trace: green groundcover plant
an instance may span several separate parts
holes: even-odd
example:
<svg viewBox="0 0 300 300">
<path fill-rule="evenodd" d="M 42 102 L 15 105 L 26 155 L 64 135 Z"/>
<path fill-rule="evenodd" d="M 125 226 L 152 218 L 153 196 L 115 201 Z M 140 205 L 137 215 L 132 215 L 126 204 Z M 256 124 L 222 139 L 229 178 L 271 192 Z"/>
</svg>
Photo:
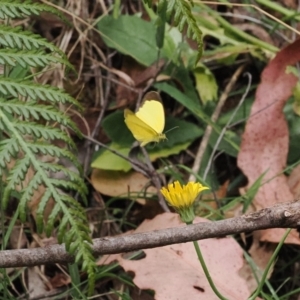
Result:
<svg viewBox="0 0 300 300">
<path fill-rule="evenodd" d="M 38 233 L 45 232 L 49 236 L 55 227 L 57 231 L 58 242 L 64 243 L 68 252 L 75 255 L 75 261 L 82 264 L 82 268 L 89 275 L 90 290 L 92 290 L 95 271 L 95 260 L 92 253 L 90 233 L 85 212 L 79 201 L 72 196 L 77 194 L 80 199 L 85 203 L 87 189 L 84 183 L 80 165 L 75 154 L 75 144 L 67 133 L 67 129 L 80 134 L 76 126 L 65 113 L 59 110 L 58 105 L 63 105 L 81 108 L 77 101 L 61 89 L 48 85 L 40 84 L 35 81 L 36 75 L 60 64 L 68 69 L 72 67 L 61 50 L 40 36 L 22 28 L 10 26 L 12 19 L 25 17 L 38 14 L 43 11 L 59 14 L 56 10 L 48 6 L 30 1 L 8 0 L 0 2 L 0 18 L 4 20 L 6 25 L 0 25 L 0 63 L 3 69 L 0 79 L 0 157 L 1 189 L 1 204 L 4 209 L 8 206 L 13 196 L 18 199 L 18 208 L 16 213 L 21 220 L 26 221 L 28 204 L 36 190 L 42 187 L 44 190 L 36 212 L 36 222 Z M 61 158 L 67 158 L 79 171 L 75 172 L 53 161 L 49 162 L 41 159 L 46 156 L 54 157 L 57 161 Z M 54 200 L 53 209 L 45 221 L 44 211 L 49 200 Z M 50 172 L 60 172 L 64 173 L 64 179 L 58 179 L 48 176 Z M 63 141 L 66 147 L 62 148 L 55 145 L 54 140 Z M 5 249 L 6 243 L 4 242 L 1 249 Z M 33 172 L 31 176 L 27 176 L 29 172 Z M 10 232 L 7 232 L 5 242 Z M 27 182 L 23 183 L 26 176 Z"/>
</svg>

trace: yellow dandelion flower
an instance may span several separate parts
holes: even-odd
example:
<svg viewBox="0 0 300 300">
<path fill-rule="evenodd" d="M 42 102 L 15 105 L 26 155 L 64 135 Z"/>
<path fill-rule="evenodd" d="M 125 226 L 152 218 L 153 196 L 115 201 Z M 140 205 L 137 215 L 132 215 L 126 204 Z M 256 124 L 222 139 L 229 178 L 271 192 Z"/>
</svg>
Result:
<svg viewBox="0 0 300 300">
<path fill-rule="evenodd" d="M 164 186 L 161 190 L 161 192 L 169 204 L 174 207 L 176 211 L 180 214 L 181 218 L 184 222 L 188 223 L 192 222 L 194 218 L 194 214 L 193 205 L 196 199 L 200 193 L 204 190 L 209 189 L 209 188 L 202 185 L 200 183 L 190 182 L 186 185 L 181 185 L 178 180 L 173 183 L 168 185 L 166 189 Z"/>
</svg>

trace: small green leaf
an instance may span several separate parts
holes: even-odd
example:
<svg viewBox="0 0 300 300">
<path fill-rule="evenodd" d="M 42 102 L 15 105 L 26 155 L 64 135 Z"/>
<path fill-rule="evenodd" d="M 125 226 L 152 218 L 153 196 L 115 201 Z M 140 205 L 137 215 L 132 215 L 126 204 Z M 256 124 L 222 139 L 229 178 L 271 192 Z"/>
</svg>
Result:
<svg viewBox="0 0 300 300">
<path fill-rule="evenodd" d="M 205 104 L 210 101 L 213 101 L 217 99 L 218 87 L 216 80 L 213 74 L 208 68 L 203 65 L 201 65 L 194 70 L 194 75 L 196 83 L 196 88 L 199 94 L 201 100 L 203 104 Z"/>
<path fill-rule="evenodd" d="M 102 149 L 95 154 L 96 158 L 92 163 L 90 167 L 105 170 L 111 170 L 128 172 L 131 168 L 131 166 L 129 162 L 121 157 L 117 155 L 106 149 Z M 112 149 L 117 151 L 123 155 L 127 157 L 129 153 L 131 147 L 123 148 L 117 144 L 114 143 L 109 146 Z"/>
<path fill-rule="evenodd" d="M 156 30 L 154 24 L 143 20 L 136 16 L 123 15 L 115 19 L 110 16 L 105 16 L 98 22 L 97 26 L 101 34 L 103 39 L 107 46 L 115 49 L 124 54 L 132 57 L 141 64 L 148 66 L 155 62 L 157 58 L 157 49 L 155 40 Z"/>
</svg>

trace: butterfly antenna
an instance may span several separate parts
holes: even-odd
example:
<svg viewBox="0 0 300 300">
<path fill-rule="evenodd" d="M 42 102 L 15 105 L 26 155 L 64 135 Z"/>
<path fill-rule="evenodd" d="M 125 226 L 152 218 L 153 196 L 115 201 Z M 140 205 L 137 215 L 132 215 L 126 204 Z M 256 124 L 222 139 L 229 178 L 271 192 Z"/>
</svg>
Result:
<svg viewBox="0 0 300 300">
<path fill-rule="evenodd" d="M 176 126 L 170 129 L 163 133 L 165 134 L 177 128 L 179 128 L 179 126 Z"/>
</svg>

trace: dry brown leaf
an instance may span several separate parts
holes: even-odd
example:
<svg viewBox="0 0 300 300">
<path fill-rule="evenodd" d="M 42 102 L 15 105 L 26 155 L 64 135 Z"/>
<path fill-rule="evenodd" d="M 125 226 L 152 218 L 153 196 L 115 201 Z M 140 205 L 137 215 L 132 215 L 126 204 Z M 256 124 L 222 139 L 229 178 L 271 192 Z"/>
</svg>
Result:
<svg viewBox="0 0 300 300">
<path fill-rule="evenodd" d="M 149 185 L 149 179 L 140 173 L 133 171 L 128 172 L 116 171 L 110 171 L 97 169 L 93 169 L 91 177 L 91 181 L 94 188 L 99 192 L 105 195 L 113 197 L 130 195 L 132 193 L 134 194 L 132 198 L 136 200 L 141 204 L 145 204 L 145 196 L 144 192 L 145 188 Z M 147 189 L 147 193 L 157 193 L 157 191 L 154 187 L 150 186 Z M 138 199 L 136 198 L 137 194 L 135 193 L 139 193 Z"/>
<path fill-rule="evenodd" d="M 55 289 L 59 287 L 66 286 L 71 283 L 71 281 L 70 277 L 65 274 L 61 273 L 57 273 L 49 280 L 54 290 Z"/>
<path fill-rule="evenodd" d="M 292 74 L 286 72 L 287 66 L 292 65 L 300 60 L 300 39 L 292 44 L 280 51 L 272 61 L 268 65 L 263 72 L 261 82 L 257 89 L 255 101 L 251 109 L 251 114 L 247 122 L 245 130 L 242 139 L 241 149 L 238 156 L 238 165 L 248 179 L 248 187 L 252 185 L 264 172 L 267 172 L 264 177 L 264 182 L 270 180 L 259 188 L 253 203 L 257 209 L 268 207 L 280 202 L 292 201 L 294 197 L 291 192 L 287 183 L 287 178 L 282 173 L 286 165 L 289 138 L 287 122 L 282 111 L 284 105 L 288 99 L 292 94 L 293 89 L 298 79 Z M 261 237 L 261 240 L 273 242 L 279 242 L 285 229 L 270 229 L 264 231 Z M 297 232 L 293 231 L 288 237 L 286 242 L 291 243 L 300 243 Z"/>
<path fill-rule="evenodd" d="M 298 2 L 295 0 L 281 0 L 280 3 L 281 1 L 283 5 L 289 8 L 296 9 L 297 9 L 298 5 Z"/>
<path fill-rule="evenodd" d="M 150 289 L 155 291 L 155 299 L 163 300 L 166 299 L 187 299 L 187 294 L 189 300 L 198 299 L 218 299 L 211 289 L 200 265 L 192 242 L 188 243 L 172 245 L 157 248 L 144 250 L 146 257 L 142 259 L 133 261 L 124 259 L 121 254 L 107 256 L 102 258 L 97 264 L 107 264 L 117 260 L 126 271 L 131 271 L 135 273 L 134 282 L 140 289 Z M 245 281 L 238 274 L 244 263 L 242 250 L 234 239 L 230 237 L 203 240 L 199 242 L 204 258 L 214 282 L 221 293 L 229 299 L 246 299 L 250 294 Z M 144 221 L 135 232 L 143 232 L 178 226 L 182 225 L 178 215 L 171 213 L 164 213 L 151 220 Z M 197 218 L 194 222 L 202 222 L 208 220 Z"/>
</svg>

